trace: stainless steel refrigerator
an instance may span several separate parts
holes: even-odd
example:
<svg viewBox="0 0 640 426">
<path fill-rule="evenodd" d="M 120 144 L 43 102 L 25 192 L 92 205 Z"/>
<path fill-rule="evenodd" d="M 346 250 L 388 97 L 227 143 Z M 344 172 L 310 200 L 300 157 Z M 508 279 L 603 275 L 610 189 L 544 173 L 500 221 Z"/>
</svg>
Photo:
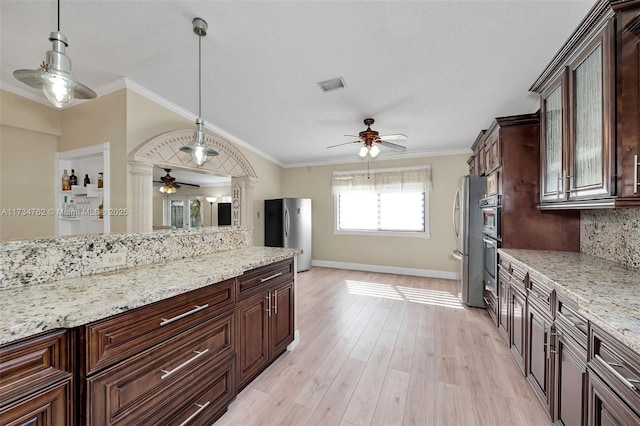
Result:
<svg viewBox="0 0 640 426">
<path fill-rule="evenodd" d="M 486 191 L 486 178 L 482 176 L 464 176 L 459 179 L 453 205 L 453 228 L 456 241 L 456 249 L 451 253 L 459 262 L 460 277 L 459 290 L 459 296 L 462 302 L 470 306 L 484 308 L 483 291 L 483 281 L 484 261 L 481 211 L 478 203 Z"/>
<path fill-rule="evenodd" d="M 312 222 L 311 199 L 303 198 L 283 198 L 279 199 L 265 200 L 265 246 L 275 247 L 296 248 L 302 249 L 302 253 L 298 257 L 297 268 L 297 272 L 309 270 L 311 266 L 312 255 L 311 251 L 312 243 Z"/>
</svg>

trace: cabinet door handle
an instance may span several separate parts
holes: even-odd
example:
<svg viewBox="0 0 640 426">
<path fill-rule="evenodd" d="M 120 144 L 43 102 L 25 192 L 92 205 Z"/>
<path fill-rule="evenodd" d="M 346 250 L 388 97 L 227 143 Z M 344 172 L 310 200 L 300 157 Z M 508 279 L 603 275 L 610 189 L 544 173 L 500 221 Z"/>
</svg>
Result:
<svg viewBox="0 0 640 426">
<path fill-rule="evenodd" d="M 161 368 L 161 372 L 164 373 L 161 377 L 161 379 L 164 379 L 169 376 L 173 374 L 186 366 L 200 357 L 206 354 L 209 350 L 210 349 L 206 349 L 202 351 L 193 351 L 197 354 L 196 355 L 179 365 L 175 368 L 173 370 L 167 371 Z"/>
<path fill-rule="evenodd" d="M 190 422 L 191 420 L 197 416 L 210 405 L 210 401 L 207 401 L 207 402 L 201 405 L 202 404 L 194 404 L 198 407 L 199 407 L 197 411 L 190 416 L 178 426 L 184 426 Z"/>
<path fill-rule="evenodd" d="M 267 296 L 264 297 L 267 299 L 268 305 L 266 311 L 267 312 L 269 317 L 271 316 L 271 293 L 269 292 Z"/>
<path fill-rule="evenodd" d="M 193 314 L 205 309 L 209 307 L 208 303 L 203 305 L 199 305 L 201 306 L 196 305 L 194 309 L 188 311 L 169 319 L 165 319 L 163 317 L 160 326 L 163 326 Z"/>
<path fill-rule="evenodd" d="M 563 176 L 561 176 L 560 172 L 558 172 L 557 177 L 558 183 L 557 198 L 560 199 L 561 197 L 561 193 L 564 192 L 564 180 Z"/>
<path fill-rule="evenodd" d="M 640 163 L 638 160 L 638 154 L 634 155 L 634 180 L 633 178 L 634 184 L 634 188 L 633 193 L 636 194 L 638 193 L 638 188 L 640 185 L 640 183 L 638 179 L 638 168 L 640 167 Z"/>
<path fill-rule="evenodd" d="M 263 283 L 270 280 L 275 278 L 283 274 L 281 273 L 283 272 L 278 272 L 268 277 L 260 279 L 260 282 Z"/>
<path fill-rule="evenodd" d="M 278 289 L 274 290 L 274 314 L 277 314 L 277 304 L 278 300 L 277 295 Z"/>
<path fill-rule="evenodd" d="M 626 378 L 613 367 L 614 365 L 623 367 L 622 365 L 615 363 L 610 363 L 606 361 L 598 354 L 596 354 L 595 357 L 598 360 L 617 378 L 626 386 L 634 392 L 639 393 L 640 392 L 632 382 L 637 382 L 637 380 L 631 379 Z"/>
</svg>

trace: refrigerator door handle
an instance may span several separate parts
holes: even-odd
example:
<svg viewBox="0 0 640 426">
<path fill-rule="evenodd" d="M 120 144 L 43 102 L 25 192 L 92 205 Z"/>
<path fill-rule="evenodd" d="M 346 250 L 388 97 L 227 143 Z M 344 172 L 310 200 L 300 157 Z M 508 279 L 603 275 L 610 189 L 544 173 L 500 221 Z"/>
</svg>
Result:
<svg viewBox="0 0 640 426">
<path fill-rule="evenodd" d="M 458 260 L 463 260 L 463 255 L 460 251 L 456 250 L 453 250 L 451 253 L 452 256 Z"/>
<path fill-rule="evenodd" d="M 289 210 L 287 209 L 285 209 L 285 227 L 284 231 L 285 233 L 285 237 L 288 237 L 289 233 L 290 223 Z"/>
<path fill-rule="evenodd" d="M 460 205 L 460 189 L 458 188 L 455 195 L 452 208 L 452 220 L 453 230 L 456 237 L 457 239 L 459 236 L 459 228 L 457 225 L 456 220 L 458 215 L 456 214 L 456 210 L 457 210 L 461 209 L 459 208 L 461 207 L 455 208 Z"/>
</svg>

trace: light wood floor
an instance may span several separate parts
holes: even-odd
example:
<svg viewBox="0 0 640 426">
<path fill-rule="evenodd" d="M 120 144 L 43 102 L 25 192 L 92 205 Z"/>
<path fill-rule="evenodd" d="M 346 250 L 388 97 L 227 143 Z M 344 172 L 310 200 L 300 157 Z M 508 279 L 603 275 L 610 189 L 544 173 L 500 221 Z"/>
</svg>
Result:
<svg viewBox="0 0 640 426">
<path fill-rule="evenodd" d="M 455 281 L 314 267 L 309 271 L 298 274 L 298 324 L 302 340 L 296 349 L 283 355 L 241 392 L 216 425 L 487 425 L 550 425 L 549 421 L 490 318 L 485 310 L 462 307 L 455 297 Z"/>
</svg>

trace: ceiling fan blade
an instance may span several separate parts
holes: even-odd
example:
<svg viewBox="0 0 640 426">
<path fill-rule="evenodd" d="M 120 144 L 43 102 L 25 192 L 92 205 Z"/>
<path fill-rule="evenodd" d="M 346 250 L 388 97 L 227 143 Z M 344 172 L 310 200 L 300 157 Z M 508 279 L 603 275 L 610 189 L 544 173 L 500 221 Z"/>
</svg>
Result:
<svg viewBox="0 0 640 426">
<path fill-rule="evenodd" d="M 359 136 L 357 135 L 344 135 L 342 136 L 348 137 L 359 138 Z"/>
<path fill-rule="evenodd" d="M 404 152 L 406 151 L 406 147 L 404 146 L 389 142 L 384 140 L 380 140 L 379 142 L 384 146 L 395 150 L 400 152 Z"/>
<path fill-rule="evenodd" d="M 194 184 L 182 182 L 175 182 L 174 186 L 178 184 L 184 186 L 188 186 L 195 187 L 199 188 L 201 186 L 198 184 Z"/>
<path fill-rule="evenodd" d="M 394 140 L 406 140 L 408 139 L 406 135 L 402 134 L 390 134 L 392 135 L 388 135 L 380 136 L 380 139 L 387 140 L 385 141 Z"/>
<path fill-rule="evenodd" d="M 329 148 L 331 148 L 341 146 L 350 144 L 355 143 L 361 143 L 361 141 L 359 140 L 355 141 L 352 141 L 338 144 L 326 147 Z"/>
</svg>

